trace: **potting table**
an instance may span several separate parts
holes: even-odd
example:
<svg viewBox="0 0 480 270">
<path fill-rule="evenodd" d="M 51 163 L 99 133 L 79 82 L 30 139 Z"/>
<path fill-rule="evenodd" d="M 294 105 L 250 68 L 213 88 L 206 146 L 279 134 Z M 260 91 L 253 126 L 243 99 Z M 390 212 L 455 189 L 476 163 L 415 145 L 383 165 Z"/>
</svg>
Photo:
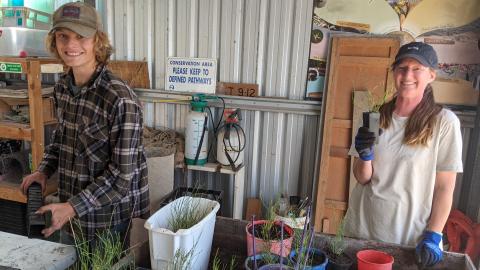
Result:
<svg viewBox="0 0 480 270">
<path fill-rule="evenodd" d="M 222 217 L 217 217 L 216 221 L 210 261 L 212 261 L 217 249 L 221 262 L 228 263 L 233 255 L 235 255 L 237 264 L 237 269 L 244 269 L 243 264 L 247 254 L 245 226 L 249 222 L 242 220 L 238 220 Z M 345 237 L 345 241 L 347 245 L 345 252 L 349 257 L 354 258 L 354 264 L 351 269 L 357 269 L 356 260 L 356 253 L 361 250 L 368 249 L 372 249 L 386 252 L 394 257 L 393 270 L 418 270 L 416 263 L 415 265 L 414 247 L 409 247 L 386 243 L 349 238 Z M 448 270 L 454 269 L 457 270 L 477 270 L 468 256 L 464 254 L 448 252 L 444 252 L 444 258 L 442 262 L 429 269 Z M 335 236 L 324 234 L 315 234 L 313 246 L 322 250 L 327 246 L 328 240 Z"/>
<path fill-rule="evenodd" d="M 38 239 L 30 239 L 24 236 L 2 232 L 0 230 L 0 269 L 30 269 L 34 270 L 39 269 L 51 270 L 66 269 L 76 261 L 76 252 L 74 247 L 66 245 Z"/>
</svg>

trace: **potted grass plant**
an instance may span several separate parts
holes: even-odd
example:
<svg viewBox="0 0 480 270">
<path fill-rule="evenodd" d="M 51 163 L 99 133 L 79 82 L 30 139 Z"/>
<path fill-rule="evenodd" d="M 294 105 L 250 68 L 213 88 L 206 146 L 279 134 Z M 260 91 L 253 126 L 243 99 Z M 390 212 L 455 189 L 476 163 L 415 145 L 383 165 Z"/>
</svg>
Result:
<svg viewBox="0 0 480 270">
<path fill-rule="evenodd" d="M 321 250 L 317 248 L 312 247 L 312 243 L 314 238 L 313 228 L 309 229 L 305 228 L 302 232 L 302 239 L 299 243 L 294 245 L 295 247 L 291 252 L 289 256 L 292 262 L 296 269 L 315 270 L 325 270 L 328 263 L 328 259 L 326 254 Z"/>
<path fill-rule="evenodd" d="M 321 250 L 317 248 L 312 247 L 313 242 L 314 238 L 314 232 L 313 228 L 309 223 L 305 223 L 301 231 L 301 237 L 295 237 L 294 245 L 289 257 L 295 269 L 307 269 L 324 270 L 328 262 L 328 259 L 325 253 Z M 311 217 L 311 206 L 308 206 L 306 215 L 309 220 Z"/>
<path fill-rule="evenodd" d="M 252 256 L 254 253 L 259 254 L 265 252 L 269 252 L 286 258 L 290 252 L 294 234 L 293 229 L 287 225 L 282 226 L 282 222 L 274 219 L 275 214 L 274 211 L 274 205 L 271 204 L 267 212 L 267 219 L 261 220 L 254 220 L 252 217 L 252 222 L 248 223 L 246 227 L 247 243 L 247 252 L 248 256 Z M 282 241 L 280 236 L 284 236 Z M 255 251 L 253 248 L 255 245 Z"/>
<path fill-rule="evenodd" d="M 346 270 L 350 269 L 351 265 L 353 264 L 353 260 L 344 252 L 347 246 L 344 240 L 344 221 L 342 221 L 337 229 L 336 235 L 328 241 L 326 253 L 328 258 L 328 262 L 327 269 L 338 270 Z"/>
<path fill-rule="evenodd" d="M 321 270 L 325 269 L 328 263 L 328 259 L 326 255 L 321 249 L 315 248 L 310 247 L 304 251 L 298 256 L 296 249 L 291 251 L 290 258 L 295 265 L 298 261 L 300 265 L 298 269 L 313 270 Z"/>
<path fill-rule="evenodd" d="M 145 223 L 145 227 L 148 231 L 149 237 L 151 264 L 152 269 L 165 269 L 172 264 L 173 258 L 180 248 L 185 253 L 190 253 L 192 257 L 191 264 L 197 269 L 204 270 L 208 269 L 208 265 L 216 218 L 216 214 L 220 207 L 220 203 L 208 199 L 188 196 L 184 196 L 177 199 L 164 206 L 150 217 Z"/>
<path fill-rule="evenodd" d="M 245 262 L 245 269 L 263 270 L 284 269 L 294 269 L 288 265 L 290 265 L 289 259 L 277 254 L 273 254 L 268 251 L 258 255 L 256 253 L 256 243 L 255 238 L 251 243 L 252 247 L 253 255 L 247 258 Z M 284 248 L 283 244 L 284 236 L 284 229 L 285 225 L 282 220 L 280 223 L 281 230 L 280 241 L 280 254 L 284 254 Z M 254 216 L 252 216 L 252 235 L 256 235 L 256 230 Z"/>
</svg>

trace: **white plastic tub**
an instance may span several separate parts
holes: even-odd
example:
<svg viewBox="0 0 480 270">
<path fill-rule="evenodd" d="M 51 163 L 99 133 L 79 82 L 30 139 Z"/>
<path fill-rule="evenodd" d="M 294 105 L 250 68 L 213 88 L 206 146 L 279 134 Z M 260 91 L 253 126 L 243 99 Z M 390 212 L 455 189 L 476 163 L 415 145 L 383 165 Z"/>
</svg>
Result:
<svg viewBox="0 0 480 270">
<path fill-rule="evenodd" d="M 181 248 L 184 252 L 190 252 L 194 247 L 194 256 L 192 262 L 192 269 L 207 270 L 208 266 L 216 218 L 216 214 L 220 207 L 218 202 L 203 198 L 181 197 L 161 208 L 146 221 L 144 226 L 148 230 L 151 262 L 151 268 L 154 270 L 167 269 L 171 268 L 176 251 Z M 168 229 L 168 220 L 171 216 L 174 205 L 185 199 L 192 200 L 199 205 L 199 209 L 209 209 L 210 211 L 200 222 L 188 229 L 183 229 L 179 230 L 175 233 Z"/>
</svg>

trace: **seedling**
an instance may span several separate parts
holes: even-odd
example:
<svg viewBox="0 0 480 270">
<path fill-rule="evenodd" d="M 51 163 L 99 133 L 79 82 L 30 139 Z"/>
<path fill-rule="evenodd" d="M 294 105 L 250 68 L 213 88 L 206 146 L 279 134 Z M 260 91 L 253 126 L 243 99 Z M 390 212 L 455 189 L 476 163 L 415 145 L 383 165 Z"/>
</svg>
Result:
<svg viewBox="0 0 480 270">
<path fill-rule="evenodd" d="M 212 270 L 234 270 L 236 266 L 236 257 L 234 256 L 231 257 L 229 264 L 223 264 L 220 259 L 218 255 L 218 251 L 219 251 L 217 248 L 213 261 L 212 266 Z"/>
<path fill-rule="evenodd" d="M 115 264 L 120 261 L 120 259 L 128 253 L 128 250 L 123 250 L 123 244 L 118 234 L 114 234 L 109 230 L 105 230 L 96 234 L 96 246 L 94 250 L 90 250 L 89 243 L 81 232 L 80 224 L 78 220 L 74 220 L 70 222 L 71 229 L 74 234 L 74 240 L 78 258 L 77 262 L 71 268 L 77 270 L 102 269 L 135 269 L 134 260 L 132 260 L 126 265 L 120 266 L 120 268 L 114 268 Z"/>
<path fill-rule="evenodd" d="M 332 259 L 334 259 L 338 258 L 343 254 L 346 247 L 346 244 L 344 240 L 344 221 L 342 220 L 337 229 L 337 231 L 335 237 L 331 238 L 328 244 L 328 247 L 330 252 L 333 257 Z"/>
<path fill-rule="evenodd" d="M 172 206 L 172 210 L 171 215 L 168 221 L 169 229 L 174 232 L 176 232 L 181 229 L 188 229 L 198 223 L 210 213 L 211 209 L 205 208 L 200 208 L 200 200 L 193 200 L 193 197 L 200 197 L 202 196 L 196 192 L 200 189 L 195 187 L 192 192 L 191 196 L 185 196 L 178 199 L 176 201 Z"/>
</svg>

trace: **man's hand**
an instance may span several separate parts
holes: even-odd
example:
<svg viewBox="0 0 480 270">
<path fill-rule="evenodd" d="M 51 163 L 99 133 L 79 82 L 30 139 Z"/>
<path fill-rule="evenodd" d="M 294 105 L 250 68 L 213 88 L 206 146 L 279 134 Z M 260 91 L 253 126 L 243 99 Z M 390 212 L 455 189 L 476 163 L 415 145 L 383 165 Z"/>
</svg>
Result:
<svg viewBox="0 0 480 270">
<path fill-rule="evenodd" d="M 24 177 L 22 182 L 20 186 L 20 188 L 23 194 L 27 194 L 29 186 L 34 182 L 36 182 L 40 184 L 42 188 L 42 193 L 44 193 L 46 188 L 46 183 L 47 177 L 44 173 L 37 171 L 35 171 L 35 172 Z"/>
<path fill-rule="evenodd" d="M 443 234 L 432 231 L 424 231 L 423 238 L 417 246 L 416 249 L 416 259 L 418 264 L 424 267 L 430 267 L 440 262 L 443 258 L 443 252 L 440 246 L 442 237 Z"/>
<path fill-rule="evenodd" d="M 51 226 L 41 231 L 45 238 L 49 237 L 51 234 L 60 229 L 72 218 L 77 214 L 74 209 L 70 203 L 66 202 L 67 203 L 59 203 L 49 204 L 42 207 L 37 210 L 34 214 L 43 214 L 48 211 L 51 211 L 52 215 L 51 220 Z"/>
<path fill-rule="evenodd" d="M 375 135 L 374 133 L 369 131 L 368 128 L 364 127 L 360 127 L 355 138 L 355 148 L 357 151 L 361 160 L 365 161 L 369 161 L 374 159 L 374 154 L 373 147 L 375 140 Z"/>
</svg>

